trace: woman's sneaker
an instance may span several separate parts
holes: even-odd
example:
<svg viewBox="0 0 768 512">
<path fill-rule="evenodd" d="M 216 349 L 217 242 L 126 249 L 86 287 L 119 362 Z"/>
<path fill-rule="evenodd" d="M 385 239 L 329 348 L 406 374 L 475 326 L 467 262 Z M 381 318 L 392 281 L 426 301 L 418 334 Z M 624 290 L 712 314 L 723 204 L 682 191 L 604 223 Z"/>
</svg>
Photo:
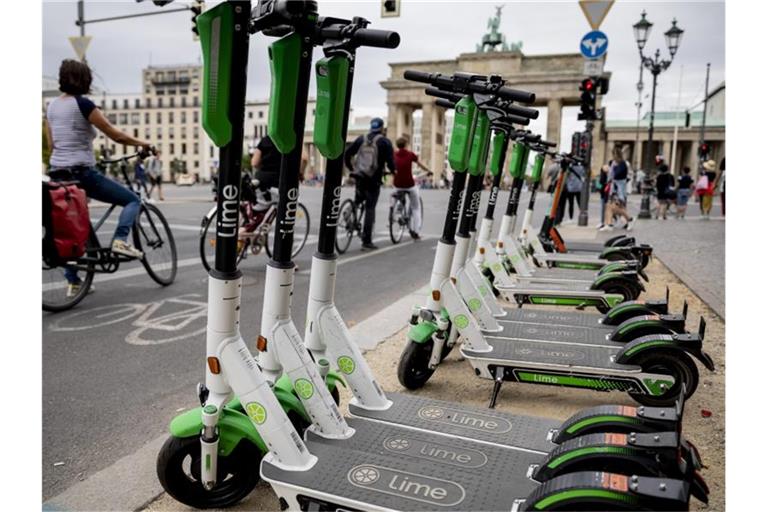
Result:
<svg viewBox="0 0 768 512">
<path fill-rule="evenodd" d="M 130 244 L 123 240 L 115 239 L 112 243 L 111 250 L 115 253 L 130 257 L 140 259 L 144 256 L 143 252 L 137 249 Z"/>
<path fill-rule="evenodd" d="M 625 230 L 630 231 L 632 230 L 635 222 L 635 218 L 633 217 L 629 219 L 629 220 L 625 226 Z"/>
<path fill-rule="evenodd" d="M 82 281 L 75 283 L 68 283 L 66 297 L 71 298 L 76 297 L 80 292 L 81 288 L 83 284 Z M 88 290 L 87 294 L 94 293 L 95 289 L 92 283 Z"/>
</svg>

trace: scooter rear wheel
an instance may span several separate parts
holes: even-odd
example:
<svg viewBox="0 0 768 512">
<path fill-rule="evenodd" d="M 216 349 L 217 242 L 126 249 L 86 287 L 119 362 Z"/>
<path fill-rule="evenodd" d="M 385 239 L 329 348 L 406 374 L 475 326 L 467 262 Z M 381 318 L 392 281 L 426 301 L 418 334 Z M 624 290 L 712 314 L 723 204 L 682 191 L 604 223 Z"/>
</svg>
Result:
<svg viewBox="0 0 768 512">
<path fill-rule="evenodd" d="M 680 395 L 681 385 L 685 384 L 685 400 L 689 399 L 697 389 L 699 381 L 698 367 L 688 354 L 664 350 L 640 355 L 629 363 L 640 366 L 645 373 L 667 374 L 674 377 L 676 383 L 662 395 L 654 396 L 637 393 L 630 393 L 631 397 L 643 405 L 649 406 L 666 407 L 674 406 Z"/>
<path fill-rule="evenodd" d="M 157 463 L 157 476 L 162 486 L 168 494 L 181 503 L 198 509 L 223 508 L 236 504 L 248 495 L 260 480 L 258 469 L 262 454 L 258 447 L 243 439 L 228 456 L 219 456 L 217 464 L 217 482 L 213 490 L 205 490 L 200 479 L 200 437 L 179 438 L 171 436 L 165 442 L 158 456 Z"/>
<path fill-rule="evenodd" d="M 417 343 L 409 339 L 399 360 L 398 369 L 398 379 L 401 384 L 408 389 L 413 390 L 423 387 L 435 371 L 428 367 L 432 349 L 432 342 Z"/>
</svg>

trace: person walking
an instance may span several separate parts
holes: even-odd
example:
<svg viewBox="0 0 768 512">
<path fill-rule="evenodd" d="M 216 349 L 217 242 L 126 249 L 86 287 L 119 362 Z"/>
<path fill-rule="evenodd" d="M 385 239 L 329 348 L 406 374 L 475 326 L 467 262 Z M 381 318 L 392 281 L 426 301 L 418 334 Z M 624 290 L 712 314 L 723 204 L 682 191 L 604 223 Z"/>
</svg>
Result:
<svg viewBox="0 0 768 512">
<path fill-rule="evenodd" d="M 696 186 L 696 192 L 700 198 L 700 207 L 703 220 L 709 220 L 711 211 L 714 191 L 717 174 L 716 171 L 716 164 L 714 160 L 709 160 L 703 163 L 703 173 L 701 173 Z"/>
<path fill-rule="evenodd" d="M 139 157 L 136 160 L 134 167 L 134 184 L 136 188 L 136 191 L 140 196 L 143 189 L 144 192 L 148 199 L 149 197 L 149 192 L 147 186 L 147 178 L 146 171 L 143 158 Z"/>
<path fill-rule="evenodd" d="M 685 215 L 688 201 L 692 192 L 693 180 L 690 175 L 691 170 L 689 166 L 685 166 L 682 171 L 682 175 L 679 177 L 676 194 L 676 218 L 685 218 Z"/>
<path fill-rule="evenodd" d="M 656 186 L 658 209 L 657 208 L 656 220 L 661 216 L 663 220 L 667 220 L 667 210 L 671 204 L 672 200 L 676 199 L 675 182 L 675 178 L 669 171 L 669 167 L 665 164 L 661 164 L 656 179 Z"/>
<path fill-rule="evenodd" d="M 603 165 L 600 170 L 597 182 L 598 192 L 600 197 L 601 211 L 599 221 L 597 228 L 598 229 L 602 228 L 605 224 L 604 223 L 606 209 L 609 196 L 610 185 L 609 184 L 609 175 L 610 169 L 609 165 Z"/>
<path fill-rule="evenodd" d="M 627 198 L 628 165 L 623 156 L 622 146 L 616 145 L 613 149 L 613 158 L 611 168 L 610 178 L 617 197 L 626 204 Z"/>
<path fill-rule="evenodd" d="M 723 157 L 720 164 L 720 175 L 718 179 L 718 182 L 721 200 L 721 207 L 722 215 L 725 216 L 725 157 Z"/>
<path fill-rule="evenodd" d="M 154 151 L 149 142 L 131 136 L 113 126 L 101 111 L 86 95 L 90 93 L 92 72 L 86 63 L 66 58 L 61 64 L 59 70 L 59 88 L 62 94 L 50 102 L 45 115 L 45 131 L 49 146 L 52 150 L 49 173 L 52 179 L 69 175 L 75 178 L 88 197 L 111 204 L 123 207 L 110 246 L 112 252 L 135 258 L 143 258 L 143 253 L 128 242 L 128 236 L 140 209 L 140 198 L 128 188 L 100 173 L 96 168 L 93 144 L 97 128 L 116 143 L 139 147 L 148 153 Z M 65 274 L 68 284 L 67 297 L 77 295 L 82 282 L 75 267 L 66 267 Z"/>
<path fill-rule="evenodd" d="M 375 211 L 386 166 L 392 173 L 396 169 L 394 161 L 394 151 L 391 143 L 384 135 L 384 121 L 378 117 L 371 120 L 369 133 L 363 136 L 359 136 L 347 149 L 344 154 L 345 162 L 356 182 L 356 203 L 365 202 L 365 208 L 362 238 L 362 250 L 374 250 L 379 248 L 373 242 L 372 236 L 375 223 Z"/>
<path fill-rule="evenodd" d="M 579 165 L 572 165 L 566 177 L 565 190 L 565 202 L 567 203 L 568 209 L 569 220 L 563 223 L 574 224 L 574 203 L 578 203 L 583 181 L 583 167 Z M 561 216 L 564 217 L 564 211 Z"/>
<path fill-rule="evenodd" d="M 415 182 L 412 170 L 412 165 L 415 164 L 429 175 L 432 175 L 431 171 L 418 160 L 418 156 L 408 149 L 408 141 L 405 137 L 401 137 L 396 140 L 397 151 L 394 154 L 394 160 L 396 168 L 393 183 L 396 190 L 408 193 L 411 210 L 409 232 L 412 239 L 416 240 L 420 240 L 419 232 L 421 225 L 421 220 L 422 216 L 419 189 Z"/>
<path fill-rule="evenodd" d="M 162 162 L 160 158 L 160 151 L 158 150 L 153 158 L 151 158 L 147 164 L 147 172 L 150 183 L 150 188 L 148 194 L 150 198 L 155 188 L 158 190 L 158 199 L 164 202 L 164 198 L 162 188 Z"/>
</svg>

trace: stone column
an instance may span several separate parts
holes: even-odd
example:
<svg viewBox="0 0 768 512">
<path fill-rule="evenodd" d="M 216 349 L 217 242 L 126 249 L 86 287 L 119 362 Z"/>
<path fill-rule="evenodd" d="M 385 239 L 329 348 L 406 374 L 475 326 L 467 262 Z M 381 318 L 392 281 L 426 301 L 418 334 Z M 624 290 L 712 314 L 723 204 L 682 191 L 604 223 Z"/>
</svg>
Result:
<svg viewBox="0 0 768 512">
<path fill-rule="evenodd" d="M 671 164 L 672 140 L 664 140 L 662 144 L 662 153 L 667 164 L 669 167 Z M 671 168 L 670 166 L 670 171 L 674 171 Z"/>
<path fill-rule="evenodd" d="M 435 106 L 431 100 L 422 104 L 421 137 L 421 151 L 419 156 L 423 164 L 429 168 L 433 168 L 434 156 L 434 150 L 435 146 L 434 141 L 435 130 L 434 128 Z"/>
<path fill-rule="evenodd" d="M 546 139 L 557 144 L 557 149 L 559 149 L 560 139 L 562 110 L 562 100 L 558 98 L 553 98 L 548 100 L 547 105 L 547 126 Z"/>
</svg>

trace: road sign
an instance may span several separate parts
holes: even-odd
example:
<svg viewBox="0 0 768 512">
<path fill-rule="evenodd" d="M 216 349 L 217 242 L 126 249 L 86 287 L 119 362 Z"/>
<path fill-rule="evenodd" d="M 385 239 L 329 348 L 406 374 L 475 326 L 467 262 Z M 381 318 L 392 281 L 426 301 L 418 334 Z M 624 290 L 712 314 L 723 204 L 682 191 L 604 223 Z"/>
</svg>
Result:
<svg viewBox="0 0 768 512">
<path fill-rule="evenodd" d="M 613 0 L 609 0 L 605 1 L 601 0 L 580 0 L 579 4 L 592 29 L 597 30 L 600 26 L 614 2 Z"/>
<path fill-rule="evenodd" d="M 71 36 L 69 40 L 79 60 L 83 61 L 86 53 L 86 51 L 93 36 Z"/>
<path fill-rule="evenodd" d="M 585 59 L 584 63 L 583 74 L 589 76 L 598 77 L 602 75 L 603 71 L 604 63 L 604 59 Z"/>
<path fill-rule="evenodd" d="M 580 45 L 580 50 L 583 56 L 588 59 L 596 59 L 601 57 L 606 53 L 608 46 L 608 39 L 606 34 L 600 31 L 596 30 L 587 33 L 581 40 Z"/>
</svg>

